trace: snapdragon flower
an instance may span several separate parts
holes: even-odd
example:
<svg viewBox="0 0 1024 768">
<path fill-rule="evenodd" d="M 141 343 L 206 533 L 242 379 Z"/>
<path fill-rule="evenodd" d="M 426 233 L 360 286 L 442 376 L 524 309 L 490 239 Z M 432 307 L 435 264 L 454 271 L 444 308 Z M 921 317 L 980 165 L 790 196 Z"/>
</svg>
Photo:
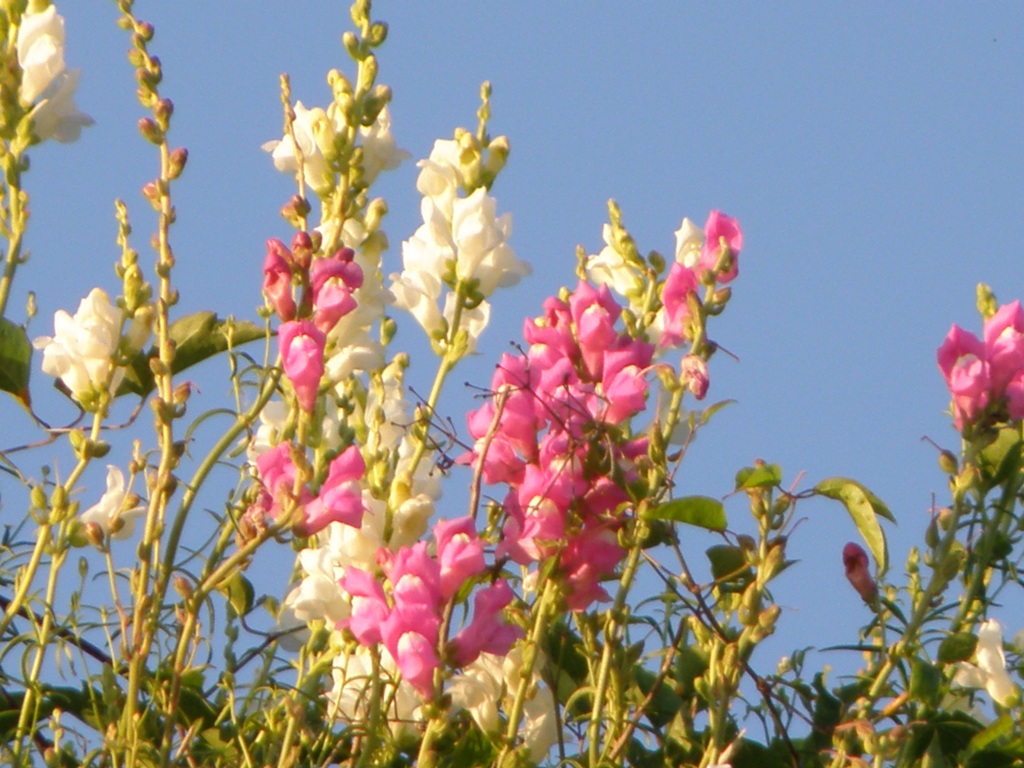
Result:
<svg viewBox="0 0 1024 768">
<path fill-rule="evenodd" d="M 56 312 L 54 318 L 54 336 L 37 337 L 32 345 L 43 352 L 42 368 L 44 372 L 61 380 L 76 401 L 88 410 L 95 410 L 97 397 L 104 391 L 113 395 L 126 374 L 124 368 L 118 365 L 116 355 L 121 337 L 122 315 L 102 289 L 94 288 L 81 303 L 73 316 L 61 309 Z M 129 351 L 137 351 L 146 343 L 151 331 L 149 323 L 139 318 L 132 322 L 126 330 L 126 341 Z"/>
<path fill-rule="evenodd" d="M 124 475 L 121 469 L 114 465 L 107 465 L 106 489 L 99 501 L 81 514 L 80 519 L 84 525 L 94 524 L 113 539 L 123 539 L 131 536 L 134 530 L 135 519 L 145 514 L 145 509 L 137 503 L 129 507 L 125 506 L 128 499 Z"/>
<path fill-rule="evenodd" d="M 23 107 L 33 107 L 30 114 L 36 136 L 41 140 L 52 138 L 63 144 L 79 139 L 82 127 L 94 124 L 92 118 L 79 111 L 74 99 L 79 77 L 79 70 L 67 70 L 64 58 L 65 33 L 63 17 L 57 14 L 54 4 L 37 13 L 27 13 L 21 18 L 16 43 L 18 63 L 22 71 L 18 96 Z"/>
<path fill-rule="evenodd" d="M 996 619 L 988 619 L 979 626 L 977 633 L 978 642 L 974 656 L 974 662 L 959 662 L 953 684 L 962 688 L 984 688 L 995 703 L 1005 707 L 1011 706 L 1020 699 L 1020 690 L 1010 677 L 1007 670 L 1002 639 L 1002 627 Z"/>
</svg>

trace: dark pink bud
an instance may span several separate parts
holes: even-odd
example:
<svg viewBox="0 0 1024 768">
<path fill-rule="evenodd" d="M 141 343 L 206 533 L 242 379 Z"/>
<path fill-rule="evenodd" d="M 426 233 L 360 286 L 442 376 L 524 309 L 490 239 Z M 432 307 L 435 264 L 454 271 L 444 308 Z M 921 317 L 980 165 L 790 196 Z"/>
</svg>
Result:
<svg viewBox="0 0 1024 768">
<path fill-rule="evenodd" d="M 869 558 L 864 549 L 855 543 L 851 542 L 845 545 L 843 552 L 843 560 L 847 579 L 865 602 L 870 603 L 876 599 L 878 593 L 877 586 L 869 570 Z"/>
</svg>

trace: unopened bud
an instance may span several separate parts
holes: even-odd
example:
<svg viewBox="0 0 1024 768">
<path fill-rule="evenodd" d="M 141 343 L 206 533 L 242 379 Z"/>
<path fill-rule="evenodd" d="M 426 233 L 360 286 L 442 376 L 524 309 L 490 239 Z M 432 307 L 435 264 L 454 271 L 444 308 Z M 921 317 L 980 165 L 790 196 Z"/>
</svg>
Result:
<svg viewBox="0 0 1024 768">
<path fill-rule="evenodd" d="M 138 128 L 143 137 L 151 143 L 158 145 L 162 143 L 165 137 L 164 132 L 151 117 L 143 117 L 138 122 Z"/>
<path fill-rule="evenodd" d="M 84 527 L 85 536 L 90 543 L 99 548 L 102 548 L 104 544 L 105 536 L 104 532 L 101 526 L 94 522 L 87 522 Z"/>
<path fill-rule="evenodd" d="M 166 129 L 167 126 L 173 114 L 174 108 L 173 103 L 170 99 L 164 98 L 158 101 L 154 109 L 154 114 L 158 122 Z"/>
<path fill-rule="evenodd" d="M 173 584 L 176 591 L 180 595 L 187 600 L 193 596 L 194 589 L 190 581 L 183 576 L 178 575 L 174 580 Z"/>
<path fill-rule="evenodd" d="M 855 543 L 851 542 L 845 545 L 843 552 L 843 559 L 846 577 L 854 588 L 866 603 L 873 603 L 877 598 L 878 590 L 875 582 L 869 571 L 869 558 L 864 549 Z"/>
<path fill-rule="evenodd" d="M 188 159 L 188 150 L 184 147 L 178 147 L 170 153 L 169 160 L 169 178 L 175 179 L 179 177 L 184 169 Z"/>
<path fill-rule="evenodd" d="M 137 29 L 137 34 L 146 42 L 152 40 L 155 31 L 153 25 L 147 21 L 138 22 Z"/>
<path fill-rule="evenodd" d="M 300 231 L 295 234 L 291 244 L 291 248 L 295 264 L 303 271 L 308 270 L 311 264 L 313 251 L 311 238 L 308 233 L 304 231 Z"/>
<path fill-rule="evenodd" d="M 959 471 L 959 465 L 956 457 L 950 450 L 944 450 L 940 452 L 938 460 L 940 468 L 948 475 L 955 476 Z"/>
</svg>

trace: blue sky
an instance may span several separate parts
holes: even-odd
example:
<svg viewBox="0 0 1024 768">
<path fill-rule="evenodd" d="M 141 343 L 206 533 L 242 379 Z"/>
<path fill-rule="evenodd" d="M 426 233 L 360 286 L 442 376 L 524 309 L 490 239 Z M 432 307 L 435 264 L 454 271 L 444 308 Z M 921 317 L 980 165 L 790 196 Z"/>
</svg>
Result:
<svg viewBox="0 0 1024 768">
<path fill-rule="evenodd" d="M 512 148 L 509 166 L 494 188 L 500 210 L 514 213 L 513 248 L 534 266 L 534 276 L 496 298 L 481 357 L 453 377 L 485 385 L 494 361 L 548 295 L 573 280 L 575 245 L 598 251 L 607 198 L 616 198 L 641 249 L 670 253 L 683 215 L 701 223 L 713 207 L 740 218 L 746 238 L 732 303 L 711 334 L 740 361 L 719 354 L 713 361 L 711 399 L 737 399 L 702 433 L 684 469 L 680 492 L 725 496 L 736 470 L 758 458 L 782 464 L 788 479 L 806 471 L 805 486 L 831 475 L 855 476 L 888 502 L 901 523 L 890 532 L 893 567 L 899 570 L 909 544 L 919 541 L 934 497 L 940 505 L 949 498 L 926 435 L 955 450 L 958 438 L 944 413 L 948 401 L 933 355 L 952 321 L 978 329 L 974 284 L 988 281 L 1004 302 L 1024 295 L 1020 256 L 1024 105 L 1024 7 L 1016 4 L 646 3 L 442 3 L 377 2 L 374 14 L 390 23 L 390 39 L 380 53 L 380 79 L 394 88 L 393 127 L 400 144 L 418 159 L 457 125 L 474 125 L 480 81 L 494 84 L 492 132 L 508 134 Z M 164 92 L 176 105 L 172 140 L 189 148 L 190 164 L 175 192 L 179 218 L 174 234 L 184 311 L 210 307 L 250 318 L 258 304 L 264 239 L 290 236 L 277 211 L 293 188 L 259 146 L 280 135 L 279 73 L 291 73 L 294 96 L 309 106 L 327 104 L 326 70 L 348 67 L 339 39 L 348 19 L 345 2 L 249 0 L 245 3 L 138 3 L 138 13 L 157 26 L 153 49 L 164 62 Z M 138 103 L 114 4 L 68 0 L 57 7 L 66 16 L 69 65 L 83 68 L 78 105 L 98 121 L 75 145 L 39 147 L 27 180 L 33 197 L 30 264 L 19 273 L 12 308 L 30 287 L 38 291 L 40 312 L 30 335 L 50 333 L 53 310 L 74 307 L 94 284 L 116 291 L 113 198 L 127 199 L 137 232 L 135 246 L 144 253 L 151 221 L 138 189 L 155 173 L 156 156 L 137 135 Z M 867 613 L 842 576 L 841 549 L 857 533 L 841 506 L 816 502 L 805 504 L 790 553 L 803 561 L 781 581 L 775 597 L 787 608 L 780 647 L 847 642 Z M 390 206 L 391 264 L 419 221 L 414 165 L 409 162 L 379 185 Z M 741 499 L 727 504 L 734 527 L 744 527 Z M 467 397 L 457 392 L 448 403 L 458 424 Z M 61 405 L 39 393 L 40 407 L 59 415 Z M 695 535 L 693 558 L 713 541 Z M 46 388 L 37 371 L 34 390 Z"/>
</svg>

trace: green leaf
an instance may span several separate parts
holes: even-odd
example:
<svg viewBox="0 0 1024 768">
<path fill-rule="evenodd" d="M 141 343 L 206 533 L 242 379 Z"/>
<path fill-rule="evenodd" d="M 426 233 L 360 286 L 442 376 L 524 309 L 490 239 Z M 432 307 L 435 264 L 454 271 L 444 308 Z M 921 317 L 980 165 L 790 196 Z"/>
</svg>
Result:
<svg viewBox="0 0 1024 768">
<path fill-rule="evenodd" d="M 916 658 L 911 660 L 911 672 L 909 690 L 910 695 L 916 700 L 934 707 L 938 702 L 938 696 L 942 678 L 940 670 L 935 666 L 925 661 Z"/>
<path fill-rule="evenodd" d="M 942 640 L 938 652 L 937 659 L 941 665 L 970 659 L 976 648 L 979 639 L 973 634 L 965 632 L 951 633 Z"/>
<path fill-rule="evenodd" d="M 1012 715 L 1005 714 L 988 725 L 972 737 L 962 757 L 967 760 L 991 746 L 997 741 L 1011 735 L 1014 725 Z M 993 762 L 986 762 L 985 765 L 993 765 Z"/>
<path fill-rule="evenodd" d="M 220 584 L 217 589 L 228 598 L 228 601 L 238 616 L 245 616 L 252 610 L 255 597 L 253 584 L 240 573 L 237 572 Z"/>
<path fill-rule="evenodd" d="M 742 468 L 736 475 L 736 490 L 748 489 L 758 487 L 774 487 L 780 485 L 782 480 L 782 470 L 779 464 L 760 464 L 759 466 Z"/>
<path fill-rule="evenodd" d="M 722 532 L 726 530 L 727 522 L 724 507 L 721 501 L 710 497 L 702 496 L 690 496 L 669 501 L 651 509 L 647 512 L 647 516 L 654 519 L 680 522 L 705 528 L 709 530 Z"/>
<path fill-rule="evenodd" d="M 706 553 L 710 561 L 712 575 L 715 580 L 720 582 L 729 581 L 748 581 L 753 577 L 753 573 L 744 553 L 741 548 L 728 545 L 716 545 L 707 549 Z"/>
<path fill-rule="evenodd" d="M 249 321 L 237 321 L 232 318 L 221 320 L 213 311 L 201 311 L 178 319 L 170 326 L 169 335 L 176 345 L 175 356 L 171 368 L 173 373 L 177 373 L 232 348 L 266 337 L 266 329 Z M 117 395 L 132 393 L 144 397 L 152 391 L 155 385 L 149 361 L 158 355 L 154 347 L 135 355 L 129 362 L 124 380 L 118 390 Z"/>
<path fill-rule="evenodd" d="M 817 494 L 840 501 L 845 505 L 866 544 L 867 544 L 878 564 L 878 574 L 884 574 L 888 567 L 888 559 L 886 539 L 877 518 L 881 516 L 895 523 L 895 518 L 884 503 L 860 483 L 847 478 L 834 477 L 823 480 L 816 485 L 814 490 Z"/>
<path fill-rule="evenodd" d="M 984 478 L 990 487 L 995 487 L 1000 485 L 1011 476 L 1019 472 L 1022 462 L 1022 448 L 1024 444 L 1020 439 L 1019 428 L 1007 426 L 1000 429 L 994 439 L 979 453 L 979 464 Z"/>
<path fill-rule="evenodd" d="M 25 329 L 5 318 L 0 317 L 0 389 L 13 395 L 27 407 L 30 403 L 28 387 L 32 349 Z"/>
</svg>

